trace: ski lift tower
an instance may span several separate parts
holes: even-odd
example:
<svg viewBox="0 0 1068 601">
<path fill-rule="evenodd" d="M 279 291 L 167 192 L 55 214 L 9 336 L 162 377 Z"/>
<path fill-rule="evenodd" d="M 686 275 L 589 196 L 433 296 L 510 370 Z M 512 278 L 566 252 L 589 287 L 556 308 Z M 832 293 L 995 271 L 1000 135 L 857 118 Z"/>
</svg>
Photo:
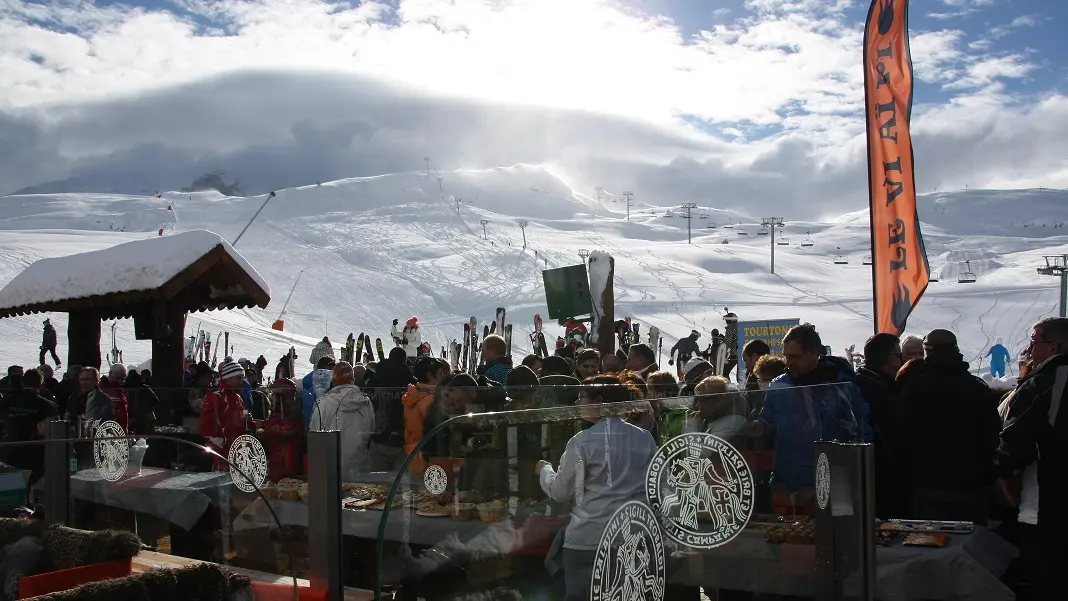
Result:
<svg viewBox="0 0 1068 601">
<path fill-rule="evenodd" d="M 692 244 L 691 237 L 692 210 L 697 208 L 697 203 L 691 203 L 684 203 L 679 207 L 686 212 L 684 217 L 687 221 L 687 238 L 688 244 Z"/>
<path fill-rule="evenodd" d="M 1042 275 L 1055 276 L 1060 276 L 1060 304 L 1059 317 L 1068 317 L 1068 255 L 1053 255 L 1051 256 L 1044 256 L 1045 266 L 1037 268 L 1037 272 Z"/>
<path fill-rule="evenodd" d="M 770 228 L 770 234 L 769 238 L 770 244 L 770 273 L 775 275 L 775 227 L 783 227 L 784 223 L 783 218 L 779 217 L 766 217 L 761 219 L 761 228 Z"/>
<path fill-rule="evenodd" d="M 527 242 L 525 236 L 525 230 L 529 223 L 527 220 L 519 220 L 517 223 L 520 228 L 521 228 L 523 241 L 523 249 L 527 248 Z"/>
<path fill-rule="evenodd" d="M 481 219 L 480 222 L 483 227 L 484 233 L 484 240 L 488 240 L 487 235 L 486 227 L 489 222 L 489 220 L 485 219 Z"/>
</svg>

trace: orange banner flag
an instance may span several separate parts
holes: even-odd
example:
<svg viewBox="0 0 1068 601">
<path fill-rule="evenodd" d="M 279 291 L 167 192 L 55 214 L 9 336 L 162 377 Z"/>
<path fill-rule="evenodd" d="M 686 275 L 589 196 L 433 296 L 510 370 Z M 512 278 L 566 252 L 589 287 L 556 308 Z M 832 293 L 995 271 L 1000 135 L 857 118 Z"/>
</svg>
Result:
<svg viewBox="0 0 1068 601">
<path fill-rule="evenodd" d="M 913 74 L 908 38 L 908 0 L 873 0 L 867 17 L 864 42 L 865 107 L 867 134 L 874 318 L 876 333 L 901 334 L 911 313 L 929 284 L 929 269 L 917 211 L 912 143 L 909 129 L 913 99 Z"/>
</svg>

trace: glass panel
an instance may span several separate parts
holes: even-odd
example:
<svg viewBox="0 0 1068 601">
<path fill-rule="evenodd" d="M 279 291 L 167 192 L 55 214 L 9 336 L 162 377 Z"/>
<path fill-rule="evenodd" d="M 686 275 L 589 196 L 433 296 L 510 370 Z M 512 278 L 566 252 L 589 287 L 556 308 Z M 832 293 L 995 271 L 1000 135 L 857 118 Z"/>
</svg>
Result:
<svg viewBox="0 0 1068 601">
<path fill-rule="evenodd" d="M 263 420 L 248 414 L 243 402 L 227 405 L 218 412 L 221 422 L 228 424 L 224 437 L 212 441 L 200 434 L 201 417 L 190 412 L 190 420 L 176 415 L 169 425 L 162 419 L 155 425 L 153 434 L 129 435 L 116 420 L 86 421 L 84 410 L 75 400 L 64 440 L 36 440 L 31 444 L 43 458 L 46 447 L 61 445 L 68 459 L 62 474 L 49 473 L 32 488 L 37 502 L 43 502 L 49 483 L 68 478 L 70 497 L 67 525 L 84 530 L 123 530 L 137 535 L 144 547 L 139 560 L 149 565 L 180 565 L 191 560 L 208 561 L 261 572 L 256 578 L 291 583 L 285 576 L 307 577 L 307 523 L 289 524 L 281 521 L 267 502 L 282 493 L 276 483 L 285 477 L 302 478 L 304 433 L 301 421 L 285 422 L 283 396 L 256 397 Z M 16 443 L 0 444 L 10 464 L 23 467 L 30 460 Z M 302 488 L 296 482 L 286 496 L 299 505 Z M 188 393 L 184 391 L 156 390 L 159 395 Z M 132 411 L 137 407 L 132 403 L 126 406 Z M 126 391 L 129 399 L 135 391 Z"/>
<path fill-rule="evenodd" d="M 727 591 L 813 596 L 815 583 L 815 506 L 813 444 L 818 440 L 858 442 L 870 437 L 866 408 L 851 384 L 790 388 L 774 383 L 768 390 L 734 391 L 708 379 L 696 387 L 694 396 L 662 398 L 662 386 L 627 388 L 623 399 L 613 386 L 541 387 L 531 396 L 523 390 L 484 388 L 439 391 L 430 403 L 439 410 L 388 491 L 352 488 L 344 513 L 346 534 L 365 536 L 368 529 L 377 530 L 376 586 L 385 592 L 403 589 L 405 595 L 445 600 L 478 593 L 509 598 L 563 598 L 564 590 L 585 587 L 592 599 L 607 599 L 630 590 L 662 591 L 666 598 L 696 598 L 702 588 L 710 598 Z M 503 407 L 504 411 L 477 413 L 486 406 Z"/>
</svg>

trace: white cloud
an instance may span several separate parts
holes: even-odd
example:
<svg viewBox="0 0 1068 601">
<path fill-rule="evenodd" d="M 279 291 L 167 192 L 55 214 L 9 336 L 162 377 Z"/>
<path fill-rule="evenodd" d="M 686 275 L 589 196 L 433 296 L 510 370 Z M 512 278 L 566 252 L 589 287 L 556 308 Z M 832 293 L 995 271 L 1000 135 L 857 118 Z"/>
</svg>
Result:
<svg viewBox="0 0 1068 601">
<path fill-rule="evenodd" d="M 148 187 L 181 186 L 199 171 L 222 167 L 255 189 L 418 167 L 429 153 L 442 168 L 482 167 L 523 162 L 554 164 L 587 188 L 612 181 L 670 202 L 714 187 L 725 202 L 747 208 L 754 197 L 774 197 L 793 213 L 858 208 L 865 197 L 860 26 L 842 12 L 859 4 L 849 0 L 747 0 L 747 11 L 688 38 L 672 20 L 623 8 L 610 0 L 400 0 L 395 8 L 383 3 L 339 4 L 316 0 L 182 0 L 179 14 L 69 1 L 39 4 L 8 0 L 0 16 L 0 157 L 0 192 L 51 179 L 78 177 L 85 185 L 112 177 Z M 1005 92 L 1000 82 L 1033 75 L 1037 67 L 1020 54 L 977 54 L 957 29 L 912 32 L 914 66 L 919 80 L 941 85 L 953 98 L 947 106 L 918 106 L 917 115 L 970 119 L 955 135 L 954 156 L 970 157 L 998 114 L 1008 111 L 1020 124 L 1037 117 L 1060 119 L 1056 110 L 1030 108 Z M 964 163 L 933 156 L 920 181 L 1033 179 L 1064 171 L 1043 161 L 985 168 L 976 178 Z M 1060 145 L 1046 133 L 1027 139 L 1005 134 L 1002 144 Z M 917 157 L 928 156 L 918 141 L 930 142 L 925 129 L 939 124 L 926 120 L 916 126 Z M 978 3 L 955 2 L 952 7 L 970 8 Z"/>
</svg>

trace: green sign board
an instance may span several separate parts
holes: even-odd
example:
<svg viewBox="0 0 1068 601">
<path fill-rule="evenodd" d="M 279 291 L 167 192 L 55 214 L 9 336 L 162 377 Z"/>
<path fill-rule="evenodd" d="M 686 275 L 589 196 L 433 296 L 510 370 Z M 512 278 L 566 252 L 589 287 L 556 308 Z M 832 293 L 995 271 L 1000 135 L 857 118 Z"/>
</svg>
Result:
<svg viewBox="0 0 1068 601">
<path fill-rule="evenodd" d="M 561 268 L 543 270 L 543 279 L 547 302 L 549 319 L 561 320 L 589 315 L 592 311 L 592 304 L 588 277 L 585 264 L 580 264 Z"/>
</svg>

